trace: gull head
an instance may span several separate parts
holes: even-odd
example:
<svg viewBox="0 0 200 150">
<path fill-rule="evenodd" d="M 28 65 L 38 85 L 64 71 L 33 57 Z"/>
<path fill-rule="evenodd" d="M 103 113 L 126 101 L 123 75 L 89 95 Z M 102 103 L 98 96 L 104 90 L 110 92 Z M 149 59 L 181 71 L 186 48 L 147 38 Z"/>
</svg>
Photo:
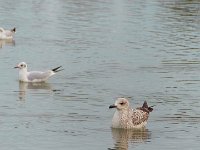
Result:
<svg viewBox="0 0 200 150">
<path fill-rule="evenodd" d="M 116 108 L 118 110 L 122 110 L 130 108 L 129 107 L 129 101 L 127 99 L 123 98 L 118 98 L 115 102 L 115 104 L 109 106 L 109 108 Z"/>
<path fill-rule="evenodd" d="M 25 62 L 21 62 L 15 67 L 14 68 L 24 69 L 27 69 L 27 64 Z"/>
</svg>

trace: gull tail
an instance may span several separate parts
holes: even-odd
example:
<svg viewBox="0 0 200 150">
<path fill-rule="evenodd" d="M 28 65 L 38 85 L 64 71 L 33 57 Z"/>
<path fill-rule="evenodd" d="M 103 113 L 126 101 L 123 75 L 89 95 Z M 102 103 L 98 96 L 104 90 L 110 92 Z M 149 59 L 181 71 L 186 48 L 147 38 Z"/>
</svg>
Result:
<svg viewBox="0 0 200 150">
<path fill-rule="evenodd" d="M 144 101 L 142 108 L 144 110 L 147 112 L 148 112 L 148 113 L 153 111 L 153 107 L 152 109 L 153 106 L 149 107 L 146 101 Z"/>
<path fill-rule="evenodd" d="M 15 28 L 11 29 L 11 32 L 16 32 L 16 28 L 14 27 Z"/>
<path fill-rule="evenodd" d="M 65 69 L 59 69 L 63 66 L 58 66 L 60 67 L 57 67 L 51 70 L 56 73 L 57 72 L 64 70 Z"/>
</svg>

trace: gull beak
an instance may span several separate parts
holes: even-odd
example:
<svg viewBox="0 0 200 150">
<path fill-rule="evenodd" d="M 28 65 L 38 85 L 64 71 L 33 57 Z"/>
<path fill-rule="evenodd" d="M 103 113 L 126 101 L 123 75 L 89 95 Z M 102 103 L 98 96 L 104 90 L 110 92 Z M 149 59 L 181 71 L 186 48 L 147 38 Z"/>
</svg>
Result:
<svg viewBox="0 0 200 150">
<path fill-rule="evenodd" d="M 114 105 L 110 105 L 109 108 L 110 110 L 112 108 L 116 108 L 117 106 L 113 104 Z"/>
<path fill-rule="evenodd" d="M 15 66 L 14 68 L 17 69 L 15 68 L 19 68 L 19 66 Z"/>
</svg>

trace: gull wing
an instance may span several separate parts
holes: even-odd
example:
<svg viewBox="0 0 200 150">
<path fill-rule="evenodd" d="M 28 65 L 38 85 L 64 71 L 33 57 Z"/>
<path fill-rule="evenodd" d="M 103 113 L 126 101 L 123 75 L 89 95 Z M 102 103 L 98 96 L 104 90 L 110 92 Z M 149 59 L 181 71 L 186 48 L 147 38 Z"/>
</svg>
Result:
<svg viewBox="0 0 200 150">
<path fill-rule="evenodd" d="M 42 72 L 40 71 L 34 71 L 28 72 L 28 73 L 27 77 L 29 81 L 44 81 L 48 79 L 48 78 L 54 74 L 55 73 L 51 73 L 53 72 L 49 70 L 49 71 Z"/>
<path fill-rule="evenodd" d="M 9 30 L 5 30 L 6 37 L 7 36 L 13 36 L 13 32 Z"/>
<path fill-rule="evenodd" d="M 149 116 L 149 113 L 146 112 L 140 109 L 135 109 L 134 111 L 133 109 L 132 117 L 132 121 L 134 125 L 138 125 L 142 123 L 147 121 Z"/>
</svg>

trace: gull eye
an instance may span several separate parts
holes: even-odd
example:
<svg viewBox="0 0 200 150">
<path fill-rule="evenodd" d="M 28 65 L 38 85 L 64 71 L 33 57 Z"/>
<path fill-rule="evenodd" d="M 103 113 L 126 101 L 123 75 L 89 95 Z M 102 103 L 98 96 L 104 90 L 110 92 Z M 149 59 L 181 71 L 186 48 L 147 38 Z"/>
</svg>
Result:
<svg viewBox="0 0 200 150">
<path fill-rule="evenodd" d="M 25 65 L 22 64 L 19 66 L 23 67 Z"/>
<path fill-rule="evenodd" d="M 124 105 L 126 103 L 122 102 L 121 101 L 120 105 Z"/>
</svg>

